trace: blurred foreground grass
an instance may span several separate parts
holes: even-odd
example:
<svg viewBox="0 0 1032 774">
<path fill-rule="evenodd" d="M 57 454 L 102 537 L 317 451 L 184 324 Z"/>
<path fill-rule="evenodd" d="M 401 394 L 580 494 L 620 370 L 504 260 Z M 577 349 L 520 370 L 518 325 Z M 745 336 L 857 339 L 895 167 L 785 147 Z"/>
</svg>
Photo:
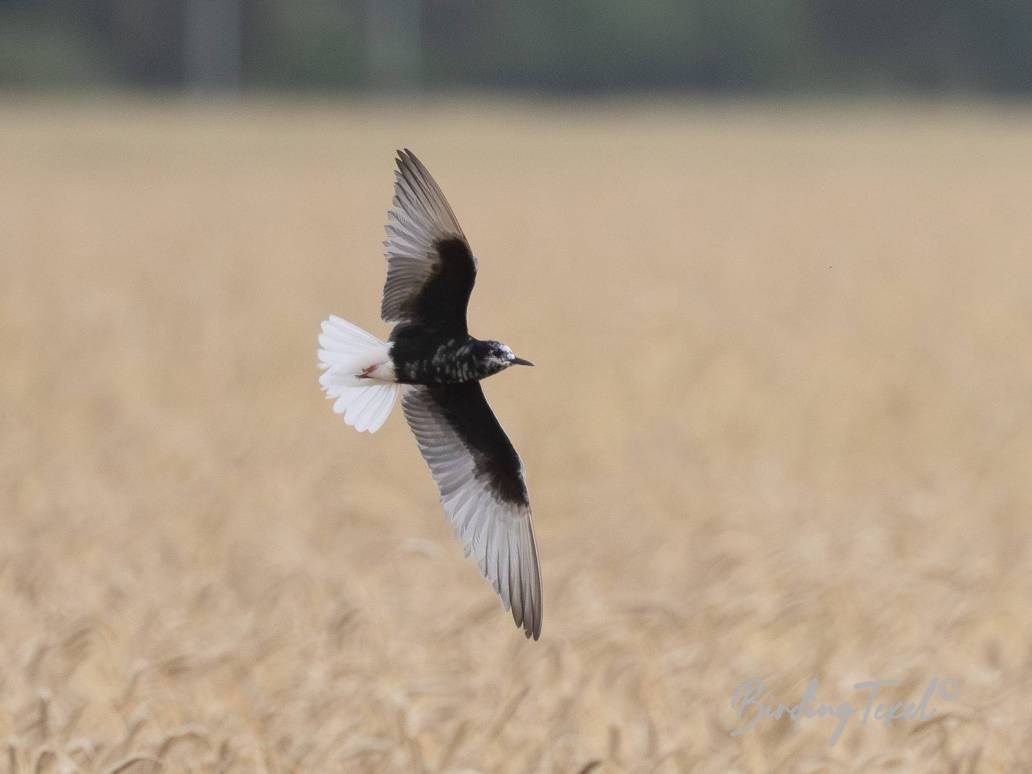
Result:
<svg viewBox="0 0 1032 774">
<path fill-rule="evenodd" d="M 577 771 L 597 760 L 604 772 L 1032 770 L 1031 405 L 1032 113 L 994 108 L 837 106 L 448 104 L 407 109 L 385 105 L 20 104 L 0 103 L 0 733 L 0 764 L 13 770 L 164 771 Z M 391 193 L 392 152 L 412 147 L 440 180 L 481 261 L 470 317 L 474 334 L 505 340 L 539 367 L 492 378 L 484 387 L 527 465 L 545 578 L 543 640 L 526 642 L 449 533 L 428 474 L 399 411 L 375 437 L 357 434 L 334 417 L 316 385 L 317 322 L 333 311 L 379 334 L 382 228 Z M 831 748 L 832 719 L 768 722 L 736 739 L 731 694 L 748 677 L 762 677 L 777 699 L 794 704 L 814 676 L 823 702 L 861 701 L 852 684 L 869 678 L 901 680 L 886 696 L 915 701 L 933 676 L 959 680 L 959 695 L 933 723 L 852 724 Z"/>
</svg>

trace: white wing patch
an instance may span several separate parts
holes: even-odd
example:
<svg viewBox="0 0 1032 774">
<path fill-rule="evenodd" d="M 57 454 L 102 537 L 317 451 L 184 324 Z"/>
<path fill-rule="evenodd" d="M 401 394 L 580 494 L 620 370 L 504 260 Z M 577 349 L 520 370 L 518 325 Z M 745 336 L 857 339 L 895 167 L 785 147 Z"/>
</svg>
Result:
<svg viewBox="0 0 1032 774">
<path fill-rule="evenodd" d="M 411 385 L 402 396 L 402 408 L 440 492 L 443 505 L 456 535 L 463 543 L 466 556 L 474 556 L 482 574 L 491 584 L 500 597 L 505 610 L 510 610 L 517 625 L 523 627 L 527 637 L 538 638 L 541 630 L 542 610 L 541 582 L 531 511 L 529 506 L 500 501 L 484 480 L 477 475 L 475 460 L 458 435 L 436 409 L 436 405 L 424 388 Z"/>
</svg>

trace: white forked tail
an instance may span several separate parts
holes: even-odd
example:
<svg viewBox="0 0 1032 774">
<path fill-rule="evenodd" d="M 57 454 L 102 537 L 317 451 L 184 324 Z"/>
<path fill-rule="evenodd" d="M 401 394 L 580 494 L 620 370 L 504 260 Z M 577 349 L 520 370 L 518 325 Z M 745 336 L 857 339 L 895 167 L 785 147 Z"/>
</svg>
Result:
<svg viewBox="0 0 1032 774">
<path fill-rule="evenodd" d="M 343 414 L 345 422 L 359 431 L 375 432 L 383 425 L 393 408 L 399 387 L 394 380 L 393 364 L 390 357 L 390 344 L 381 341 L 367 332 L 332 314 L 321 326 L 318 354 L 321 368 L 325 369 L 319 380 L 328 399 L 335 399 L 333 409 L 335 413 Z"/>
</svg>

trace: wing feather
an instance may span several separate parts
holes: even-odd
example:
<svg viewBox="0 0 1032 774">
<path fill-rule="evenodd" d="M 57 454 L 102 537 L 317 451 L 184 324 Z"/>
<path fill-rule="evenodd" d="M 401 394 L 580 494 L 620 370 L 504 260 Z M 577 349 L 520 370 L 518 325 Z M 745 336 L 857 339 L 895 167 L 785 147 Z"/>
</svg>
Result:
<svg viewBox="0 0 1032 774">
<path fill-rule="evenodd" d="M 476 275 L 476 263 L 464 234 L 442 191 L 418 158 L 408 150 L 398 151 L 393 207 L 389 210 L 386 228 L 385 256 L 387 260 L 387 274 L 381 307 L 381 318 L 388 322 L 416 322 L 463 334 L 466 330 L 466 310 Z"/>
<path fill-rule="evenodd" d="M 409 386 L 402 400 L 403 411 L 439 489 L 446 514 L 467 555 L 473 557 L 482 573 L 500 597 L 504 608 L 511 611 L 515 623 L 523 628 L 527 637 L 539 638 L 542 619 L 541 581 L 530 506 L 526 491 L 522 464 L 490 409 L 478 382 L 454 385 L 436 386 Z"/>
</svg>

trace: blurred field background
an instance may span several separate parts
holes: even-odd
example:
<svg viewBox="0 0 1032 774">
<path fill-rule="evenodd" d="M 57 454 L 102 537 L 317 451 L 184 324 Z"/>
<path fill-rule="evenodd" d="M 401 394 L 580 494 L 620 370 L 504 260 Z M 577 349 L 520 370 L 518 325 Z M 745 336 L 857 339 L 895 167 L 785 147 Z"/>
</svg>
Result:
<svg viewBox="0 0 1032 774">
<path fill-rule="evenodd" d="M 598 761 L 597 771 L 1028 771 L 1032 653 L 1029 505 L 1032 288 L 1028 258 L 1032 112 L 987 107 L 590 104 L 450 102 L 406 107 L 360 103 L 247 103 L 234 106 L 139 101 L 4 103 L 0 108 L 0 485 L 4 511 L 0 562 L 0 765 L 15 771 L 171 771 L 580 771 Z M 448 194 L 482 263 L 471 311 L 473 333 L 504 339 L 538 366 L 488 380 L 488 396 L 526 462 L 542 555 L 546 602 L 542 641 L 526 642 L 449 533 L 430 478 L 399 411 L 376 436 L 358 435 L 334 416 L 318 389 L 314 341 L 320 319 L 334 311 L 378 333 L 382 225 L 391 194 L 392 152 L 406 144 L 421 154 Z M 748 677 L 763 677 L 778 699 L 794 704 L 814 676 L 823 702 L 861 701 L 851 685 L 865 679 L 901 679 L 895 697 L 916 700 L 933 676 L 960 680 L 960 694 L 932 724 L 852 725 L 831 749 L 832 720 L 768 723 L 737 739 L 730 695 Z"/>
<path fill-rule="evenodd" d="M 394 0 L 0 0 L 0 772 L 686 772 L 1032 772 L 1032 421 L 1032 218 L 1032 5 L 1004 0 L 670 2 Z M 470 311 L 473 334 L 503 340 L 538 366 L 490 378 L 484 389 L 526 463 L 544 574 L 544 631 L 539 643 L 526 642 L 449 532 L 431 479 L 399 410 L 375 437 L 345 427 L 317 388 L 317 324 L 334 312 L 382 336 L 383 232 L 397 147 L 412 147 L 441 182 L 482 264 Z M 818 703 L 864 705 L 861 680 L 900 680 L 878 700 L 918 701 L 932 678 L 956 680 L 958 691 L 931 722 L 851 723 L 833 747 L 834 719 L 772 720 L 739 737 L 731 695 L 749 678 L 763 678 L 770 703 L 795 704 L 815 677 Z"/>
</svg>

